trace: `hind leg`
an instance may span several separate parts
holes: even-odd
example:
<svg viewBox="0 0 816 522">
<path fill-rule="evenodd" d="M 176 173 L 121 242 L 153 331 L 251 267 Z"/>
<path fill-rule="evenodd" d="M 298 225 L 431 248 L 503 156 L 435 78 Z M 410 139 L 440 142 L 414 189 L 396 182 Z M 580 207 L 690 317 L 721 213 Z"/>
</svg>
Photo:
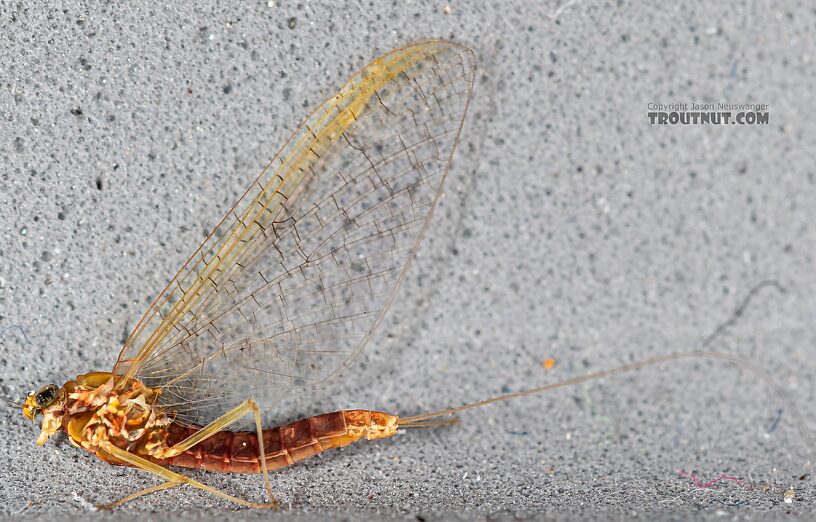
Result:
<svg viewBox="0 0 816 522">
<path fill-rule="evenodd" d="M 169 448 L 162 457 L 166 458 L 178 455 L 220 432 L 249 413 L 253 413 L 257 435 L 260 466 L 265 486 L 270 499 L 270 503 L 278 507 L 278 504 L 273 493 L 269 477 L 263 440 L 263 431 L 260 410 L 254 400 L 246 400 L 186 439 Z"/>
<path fill-rule="evenodd" d="M 171 482 L 167 482 L 144 489 L 113 502 L 106 504 L 99 504 L 95 506 L 99 509 L 111 510 L 118 507 L 137 498 L 159 491 L 181 485 L 181 483 Z"/>
<path fill-rule="evenodd" d="M 111 503 L 110 506 L 115 507 L 144 495 L 179 485 L 186 484 L 243 506 L 254 508 L 278 508 L 277 502 L 265 503 L 255 503 L 233 496 L 181 474 L 175 472 L 117 447 L 107 442 L 103 449 L 112 456 L 132 466 L 154 474 L 166 480 L 167 482 L 138 492 Z"/>
</svg>

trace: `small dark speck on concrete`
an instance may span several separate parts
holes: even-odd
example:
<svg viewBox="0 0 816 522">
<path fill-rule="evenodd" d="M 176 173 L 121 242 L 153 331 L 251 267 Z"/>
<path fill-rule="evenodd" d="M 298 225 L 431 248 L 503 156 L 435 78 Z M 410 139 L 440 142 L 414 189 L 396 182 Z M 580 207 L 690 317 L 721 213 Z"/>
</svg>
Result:
<svg viewBox="0 0 816 522">
<path fill-rule="evenodd" d="M 287 22 L 287 26 L 291 29 L 295 29 L 297 22 L 296 17 L 290 17 Z"/>
<path fill-rule="evenodd" d="M 129 336 L 130 331 L 129 324 L 127 321 L 124 323 L 124 327 L 122 332 L 121 343 L 125 344 Z M 123 304 L 123 308 L 126 308 L 127 306 Z"/>
<path fill-rule="evenodd" d="M 101 191 L 103 188 L 103 181 L 101 177 L 97 177 L 95 181 L 96 187 L 97 189 Z"/>
<path fill-rule="evenodd" d="M 70 110 L 71 114 L 72 114 L 77 117 L 81 117 L 83 114 L 83 112 L 81 108 L 80 107 L 76 107 L 76 108 Z"/>
<path fill-rule="evenodd" d="M 232 86 L 231 84 L 227 84 L 223 86 L 223 90 L 224 94 L 230 94 L 232 91 Z"/>
</svg>

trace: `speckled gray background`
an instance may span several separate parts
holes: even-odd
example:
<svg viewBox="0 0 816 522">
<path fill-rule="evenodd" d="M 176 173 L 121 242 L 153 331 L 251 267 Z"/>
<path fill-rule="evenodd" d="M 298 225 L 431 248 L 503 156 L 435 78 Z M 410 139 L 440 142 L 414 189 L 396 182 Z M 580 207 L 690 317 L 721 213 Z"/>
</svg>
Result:
<svg viewBox="0 0 816 522">
<path fill-rule="evenodd" d="M 333 93 L 350 73 L 384 51 L 422 37 L 447 37 L 470 44 L 480 55 L 478 90 L 442 204 L 396 303 L 359 363 L 324 394 L 283 405 L 278 414 L 291 419 L 336 408 L 367 407 L 409 414 L 538 385 L 670 351 L 693 348 L 731 316 L 753 286 L 773 278 L 787 289 L 764 288 L 715 346 L 765 367 L 792 396 L 812 425 L 814 393 L 816 189 L 813 148 L 816 137 L 816 15 L 810 2 L 695 2 L 686 4 L 616 1 L 385 3 L 244 2 L 225 7 L 209 1 L 159 7 L 150 2 L 43 7 L 43 2 L 12 0 L 0 3 L 0 382 L 4 397 L 19 400 L 34 386 L 111 366 L 123 338 L 160 289 L 312 107 Z M 457 427 L 412 433 L 331 453 L 273 475 L 273 485 L 286 509 L 282 514 L 250 512 L 186 488 L 156 494 L 111 515 L 88 512 L 88 508 L 158 482 L 140 471 L 110 467 L 59 438 L 37 449 L 35 428 L 9 407 L 0 413 L 0 513 L 16 516 L 110 518 L 183 516 L 187 519 L 348 516 L 420 518 L 529 517 L 541 512 L 560 519 L 600 514 L 625 518 L 809 516 L 813 510 L 812 462 L 790 414 L 756 377 L 719 362 L 689 360 L 474 411 Z M 651 126 L 646 103 L 676 101 L 770 104 L 769 126 Z M 230 493 L 260 500 L 263 492 L 259 477 L 193 474 Z M 701 490 L 677 473 L 684 468 L 707 480 L 726 474 L 753 484 L 753 490 L 728 481 Z M 783 503 L 783 491 L 794 486 L 793 503 Z M 549 356 L 558 362 L 550 371 L 541 364 Z"/>
</svg>

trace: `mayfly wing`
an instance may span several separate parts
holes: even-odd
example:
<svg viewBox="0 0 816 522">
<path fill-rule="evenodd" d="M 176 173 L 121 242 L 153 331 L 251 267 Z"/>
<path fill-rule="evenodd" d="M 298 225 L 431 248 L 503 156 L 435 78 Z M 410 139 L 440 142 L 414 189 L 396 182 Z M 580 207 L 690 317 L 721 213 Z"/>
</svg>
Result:
<svg viewBox="0 0 816 522">
<path fill-rule="evenodd" d="M 242 400 L 253 397 L 266 410 L 286 396 L 315 389 L 335 376 L 362 348 L 392 301 L 438 198 L 463 123 L 473 85 L 476 58 L 469 48 L 450 42 L 437 40 L 420 42 L 388 53 L 357 72 L 335 96 L 323 103 L 296 132 L 154 302 L 124 345 L 114 371 L 121 382 L 136 376 L 148 385 L 161 387 L 163 404 L 177 413 L 177 419 L 198 424 L 207 422 Z"/>
</svg>

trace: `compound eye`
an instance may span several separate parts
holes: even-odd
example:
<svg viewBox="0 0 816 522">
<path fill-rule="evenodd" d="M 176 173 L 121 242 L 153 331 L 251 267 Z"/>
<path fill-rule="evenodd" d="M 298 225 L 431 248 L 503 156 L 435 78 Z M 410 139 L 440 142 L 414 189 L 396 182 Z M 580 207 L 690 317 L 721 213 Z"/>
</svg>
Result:
<svg viewBox="0 0 816 522">
<path fill-rule="evenodd" d="M 50 406 L 56 398 L 58 393 L 58 387 L 54 384 L 48 384 L 40 389 L 36 394 L 34 400 L 36 406 L 41 409 Z"/>
</svg>

